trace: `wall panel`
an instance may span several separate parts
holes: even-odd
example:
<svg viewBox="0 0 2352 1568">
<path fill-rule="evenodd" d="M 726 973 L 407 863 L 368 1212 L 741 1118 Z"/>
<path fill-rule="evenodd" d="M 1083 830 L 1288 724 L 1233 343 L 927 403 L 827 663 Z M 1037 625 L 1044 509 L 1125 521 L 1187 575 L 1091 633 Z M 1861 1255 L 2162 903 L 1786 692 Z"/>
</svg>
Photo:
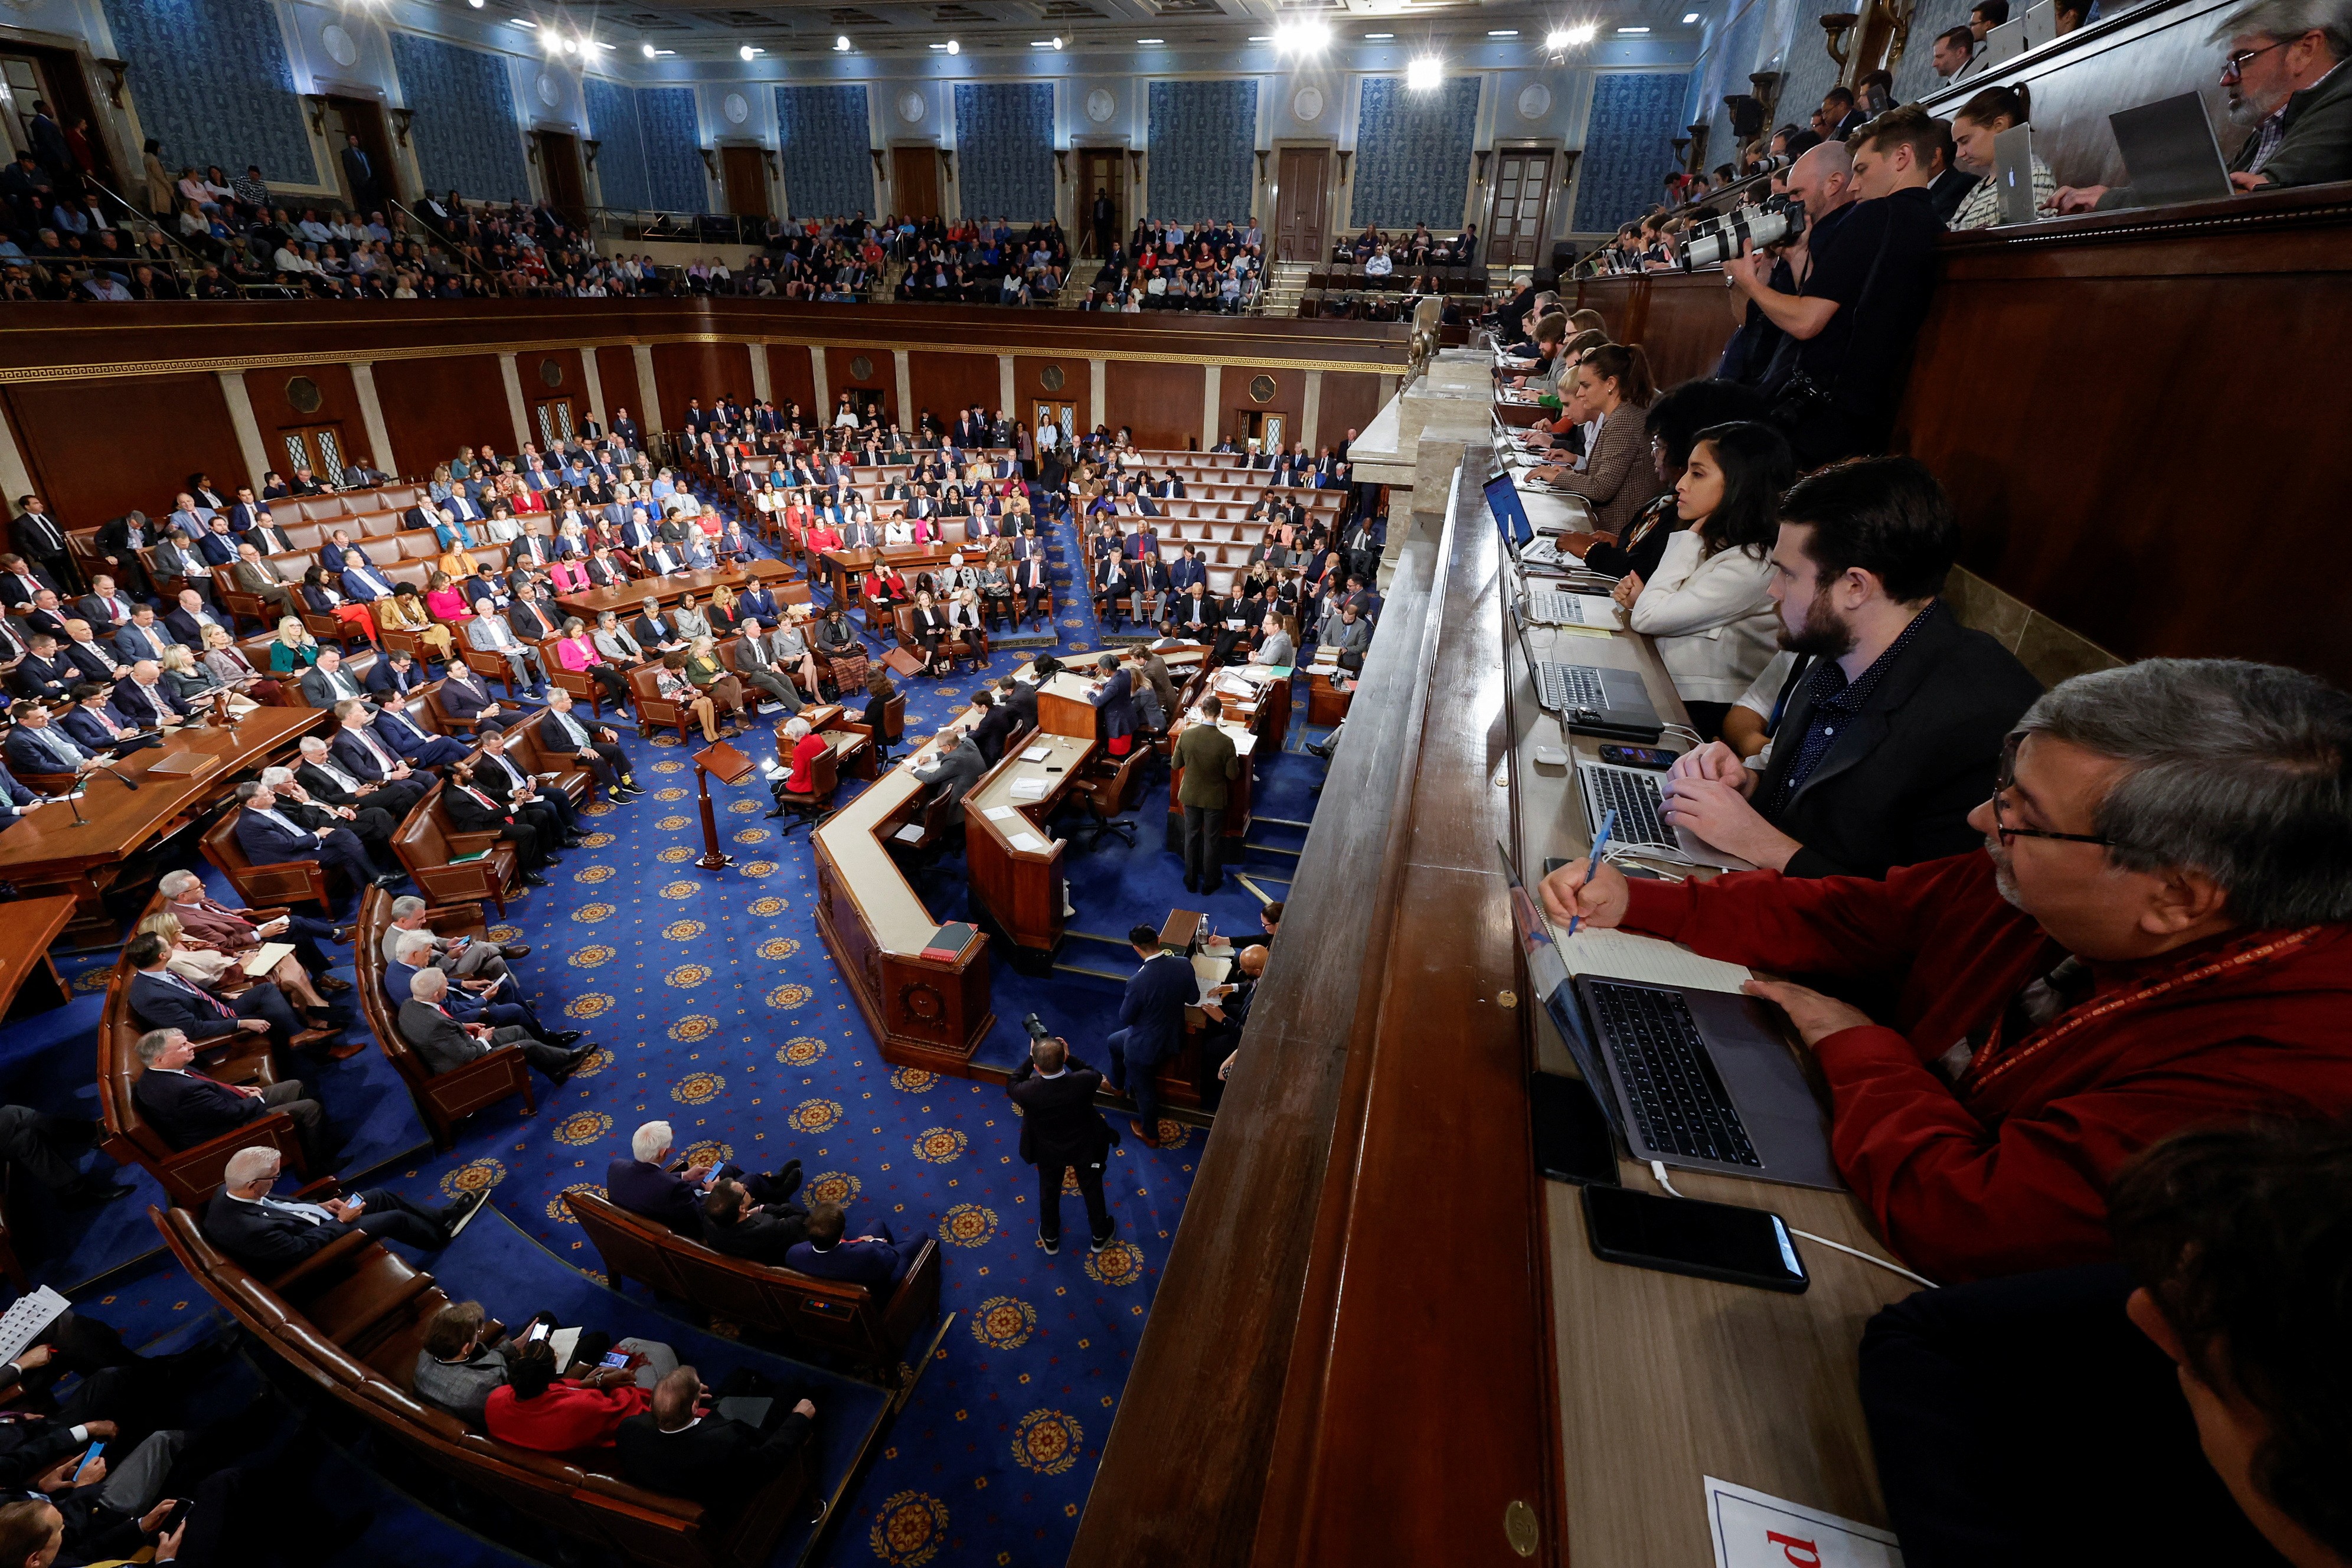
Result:
<svg viewBox="0 0 2352 1568">
<path fill-rule="evenodd" d="M 583 93 L 589 123 L 589 135 L 599 142 L 595 173 L 604 206 L 640 210 L 651 205 L 644 140 L 638 118 L 635 89 L 596 76 L 583 78 Z"/>
<path fill-rule="evenodd" d="M 1306 407 L 1306 373 L 1270 364 L 1230 363 L 1222 367 L 1219 384 L 1217 432 L 1227 435 L 1242 423 L 1237 416 L 1242 410 L 1285 415 L 1285 447 L 1300 441 Z M 1273 395 L 1261 402 L 1251 394 L 1254 382 L 1263 374 L 1274 382 Z M 1198 435 L 1197 421 L 1188 434 Z"/>
<path fill-rule="evenodd" d="M 943 427 L 951 424 L 956 409 L 978 403 L 993 413 L 1001 402 L 1001 377 L 996 356 L 915 351 L 909 354 L 909 381 L 916 405 L 914 416 L 927 406 Z"/>
<path fill-rule="evenodd" d="M 1182 449 L 1200 437 L 1205 375 L 1204 367 L 1112 360 L 1107 366 L 1106 421 L 1113 430 L 1129 426 L 1138 446 Z M 1080 399 L 1079 420 L 1085 422 L 1084 398 Z"/>
<path fill-rule="evenodd" d="M 373 452 L 352 374 L 346 363 L 325 362 L 310 364 L 248 371 L 243 376 L 270 467 L 288 473 L 290 460 L 280 437 L 284 431 L 329 425 L 341 426 L 342 447 L 346 458 L 362 455 L 381 458 Z M 293 383 L 306 380 L 315 388 L 320 403 L 313 413 L 296 406 Z"/>
<path fill-rule="evenodd" d="M 866 89 L 863 83 L 779 86 L 774 90 L 786 213 L 794 218 L 843 218 L 868 212 L 875 201 L 872 162 L 868 156 L 869 121 Z"/>
<path fill-rule="evenodd" d="M 305 129 L 283 33 L 269 0 L 109 0 L 104 8 L 115 51 L 131 64 L 131 89 L 143 131 L 162 142 L 161 155 L 175 176 L 182 166 L 217 164 L 233 175 L 257 163 L 268 182 L 309 185 L 320 178 Z M 16 112 L 29 116 L 30 104 L 19 102 Z M 134 167 L 124 177 L 138 179 Z"/>
<path fill-rule="evenodd" d="M 634 349 L 626 345 L 607 345 L 595 350 L 598 374 L 608 419 L 617 419 L 625 408 L 643 426 L 643 395 L 639 386 Z"/>
<path fill-rule="evenodd" d="M 1607 72 L 1598 77 L 1578 174 L 1578 195 L 1572 230 L 1584 233 L 1611 232 L 1662 199 L 1664 177 L 1677 166 L 1672 141 L 1685 131 L 1679 124 L 1689 73 Z M 1729 155 L 1729 148 L 1717 140 L 1708 149 L 1710 165 Z"/>
<path fill-rule="evenodd" d="M 887 347 L 877 347 L 832 348 L 824 349 L 828 391 L 836 403 L 842 392 L 854 388 L 881 392 L 887 420 L 900 419 L 894 360 Z M 866 374 L 857 374 L 856 362 L 863 360 L 866 366 Z"/>
<path fill-rule="evenodd" d="M 1326 372 L 1324 375 L 1318 417 L 1318 444 L 1337 447 L 1351 427 L 1360 433 L 1380 411 L 1379 377 L 1371 374 Z"/>
<path fill-rule="evenodd" d="M 1406 229 L 1424 221 L 1442 233 L 1462 223 L 1484 78 L 1458 76 L 1445 79 L 1434 92 L 1412 92 L 1402 77 L 1369 77 L 1362 79 L 1350 226 L 1372 225 Z"/>
<path fill-rule="evenodd" d="M 422 180 L 438 196 L 454 188 L 468 200 L 530 200 L 531 194 L 506 57 L 404 32 L 392 33 L 394 60 L 408 103 L 416 110 L 411 135 Z"/>
<path fill-rule="evenodd" d="M 961 215 L 970 219 L 1006 217 L 1019 224 L 1052 216 L 1055 205 L 1055 86 L 1050 83 L 958 83 L 954 89 L 957 157 L 956 179 Z"/>
<path fill-rule="evenodd" d="M 652 351 L 664 418 L 672 428 L 684 429 L 688 399 L 697 399 L 708 410 L 722 394 L 746 403 L 752 397 L 749 356 L 744 345 L 734 343 L 656 343 Z"/>
<path fill-rule="evenodd" d="M 779 411 L 788 414 L 792 404 L 797 403 L 803 411 L 804 421 L 814 421 L 819 413 L 814 405 L 814 386 L 813 367 L 807 348 L 802 344 L 772 343 L 761 345 L 767 354 L 772 399 Z"/>
<path fill-rule="evenodd" d="M 245 481 L 247 466 L 216 377 L 207 373 L 81 383 L 5 387 L 8 419 L 49 510 L 70 528 L 90 526 L 134 509 L 162 519 L 190 472 L 203 471 L 226 489 Z M 125 431 L 170 432 L 170 440 L 121 438 Z M 6 497 L 13 514 L 17 498 Z"/>
<path fill-rule="evenodd" d="M 499 361 L 492 355 L 463 355 L 447 357 L 380 362 L 373 369 L 390 437 L 405 470 L 425 473 L 463 447 L 477 448 L 487 443 L 504 455 L 514 447 L 513 426 Z"/>
</svg>

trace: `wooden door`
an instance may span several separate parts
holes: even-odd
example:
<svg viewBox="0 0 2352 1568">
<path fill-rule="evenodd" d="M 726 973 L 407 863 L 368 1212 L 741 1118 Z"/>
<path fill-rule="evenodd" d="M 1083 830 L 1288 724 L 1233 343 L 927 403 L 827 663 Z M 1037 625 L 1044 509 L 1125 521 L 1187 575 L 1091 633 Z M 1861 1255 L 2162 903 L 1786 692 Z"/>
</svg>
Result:
<svg viewBox="0 0 2352 1568">
<path fill-rule="evenodd" d="M 585 185 L 578 139 L 568 132 L 538 132 L 531 133 L 538 152 L 543 186 L 548 203 L 571 226 L 584 227 L 586 224 Z"/>
<path fill-rule="evenodd" d="M 901 216 L 919 219 L 941 216 L 939 158 L 936 149 L 926 147 L 896 147 L 891 150 L 891 205 Z"/>
<path fill-rule="evenodd" d="M 1280 154 L 1275 200 L 1277 231 L 1276 261 L 1324 262 L 1329 259 L 1330 149 L 1323 148 L 1282 148 Z"/>
<path fill-rule="evenodd" d="M 1123 149 L 1081 149 L 1076 218 L 1081 255 L 1099 258 L 1108 253 L 1097 246 L 1092 215 L 1097 191 L 1108 196 L 1112 211 L 1110 228 L 1112 244 L 1123 246 L 1133 225 L 1128 200 L 1127 175 L 1128 161 Z"/>
<path fill-rule="evenodd" d="M 278 436 L 279 471 L 290 479 L 296 468 L 306 468 L 327 485 L 341 487 L 346 449 L 340 423 L 282 427 Z"/>
<path fill-rule="evenodd" d="M 571 441 L 583 416 L 577 400 L 567 395 L 537 400 L 532 405 L 531 428 L 536 432 L 537 443 L 544 453 Z"/>
<path fill-rule="evenodd" d="M 348 202 L 368 212 L 391 212 L 391 204 L 404 199 L 398 181 L 397 164 L 386 132 L 382 105 L 370 100 L 337 96 L 327 99 L 329 140 L 335 152 L 335 177 Z M 341 154 L 347 136 L 356 137 L 370 167 L 370 189 L 364 193 L 353 191 Z"/>
<path fill-rule="evenodd" d="M 1489 218 L 1487 263 L 1496 267 L 1540 265 L 1548 225 L 1548 213 L 1555 153 L 1549 151 L 1504 151 L 1499 153 Z"/>
<path fill-rule="evenodd" d="M 11 159 L 16 150 L 32 148 L 30 127 L 36 100 L 47 102 L 58 124 L 69 131 L 81 122 L 98 178 L 143 210 L 144 192 L 143 176 L 137 191 L 128 189 L 113 167 L 79 64 L 72 51 L 10 41 L 5 52 L 0 52 L 0 88 L 5 88 Z"/>
<path fill-rule="evenodd" d="M 756 146 L 724 145 L 720 148 L 722 176 L 728 209 L 733 215 L 763 218 L 771 215 L 762 150 Z"/>
<path fill-rule="evenodd" d="M 1066 455 L 1071 441 L 1079 430 L 1074 404 L 1041 400 L 1036 403 L 1033 436 L 1050 425 L 1063 432 L 1059 448 Z"/>
</svg>

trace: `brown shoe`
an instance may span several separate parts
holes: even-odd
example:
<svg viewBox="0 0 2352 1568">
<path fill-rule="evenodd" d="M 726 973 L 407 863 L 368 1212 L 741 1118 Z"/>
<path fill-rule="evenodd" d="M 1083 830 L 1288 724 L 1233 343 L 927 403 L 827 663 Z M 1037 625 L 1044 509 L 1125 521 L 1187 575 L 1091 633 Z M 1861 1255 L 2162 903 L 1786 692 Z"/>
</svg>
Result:
<svg viewBox="0 0 2352 1568">
<path fill-rule="evenodd" d="M 1145 1145 L 1156 1148 L 1160 1145 L 1154 1131 L 1147 1131 L 1140 1122 L 1131 1120 L 1129 1125 L 1132 1131 Z"/>
<path fill-rule="evenodd" d="M 531 952 L 530 945 L 521 943 L 509 943 L 501 946 L 499 950 L 502 957 L 518 960 L 528 957 Z"/>
<path fill-rule="evenodd" d="M 352 989 L 352 984 L 331 975 L 320 975 L 315 982 L 317 989 L 324 994 L 336 994 L 349 991 Z"/>
</svg>

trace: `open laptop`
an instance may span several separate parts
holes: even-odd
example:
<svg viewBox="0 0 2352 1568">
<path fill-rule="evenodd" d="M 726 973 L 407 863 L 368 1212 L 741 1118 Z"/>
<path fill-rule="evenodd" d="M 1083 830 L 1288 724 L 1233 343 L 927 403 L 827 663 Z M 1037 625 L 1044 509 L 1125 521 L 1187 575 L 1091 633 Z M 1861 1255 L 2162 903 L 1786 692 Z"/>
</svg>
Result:
<svg viewBox="0 0 2352 1568">
<path fill-rule="evenodd" d="M 2058 37 L 2055 0 L 2041 0 L 2025 12 L 2021 19 L 2024 31 L 2022 48 L 2030 51 L 2053 40 Z"/>
<path fill-rule="evenodd" d="M 1753 869 L 1752 864 L 1714 847 L 1691 831 L 1664 822 L 1660 772 L 1597 762 L 1578 763 L 1580 794 L 1587 818 L 1588 833 L 1597 837 L 1601 825 L 1612 810 L 1617 814 L 1612 842 L 1639 847 L 1670 859 L 1726 869 Z"/>
<path fill-rule="evenodd" d="M 2027 27 L 2022 16 L 1996 26 L 1987 33 L 1984 54 L 1987 72 L 2018 57 L 2026 49 Z"/>
<path fill-rule="evenodd" d="M 1534 529 L 1509 474 L 1506 471 L 1486 481 L 1482 487 L 1507 551 L 1515 561 L 1534 538 Z"/>
<path fill-rule="evenodd" d="M 1756 1180 L 1835 1190 L 1845 1187 L 1835 1170 L 1825 1118 L 1764 1003 L 1732 993 L 1615 980 L 1591 973 L 1572 977 L 1531 894 L 1522 884 L 1509 853 L 1498 845 L 1507 876 L 1515 929 L 1528 964 L 1529 982 L 1619 1138 L 1636 1159 Z"/>
<path fill-rule="evenodd" d="M 2032 172 L 2032 127 L 2022 122 L 1996 133 L 1993 179 L 2000 223 L 2004 226 L 2035 222 L 2041 216 L 2034 197 Z"/>
<path fill-rule="evenodd" d="M 1558 716 L 1564 726 L 1573 731 L 1647 744 L 1655 742 L 1664 731 L 1662 721 L 1638 672 L 1540 658 L 1528 638 L 1528 621 L 1515 603 L 1509 609 L 1529 669 L 1540 708 Z"/>
<path fill-rule="evenodd" d="M 2226 197 L 2233 193 L 2228 171 L 2200 94 L 2192 91 L 2108 115 L 2109 122 L 2126 170 L 2134 206 L 2164 205 Z"/>
</svg>

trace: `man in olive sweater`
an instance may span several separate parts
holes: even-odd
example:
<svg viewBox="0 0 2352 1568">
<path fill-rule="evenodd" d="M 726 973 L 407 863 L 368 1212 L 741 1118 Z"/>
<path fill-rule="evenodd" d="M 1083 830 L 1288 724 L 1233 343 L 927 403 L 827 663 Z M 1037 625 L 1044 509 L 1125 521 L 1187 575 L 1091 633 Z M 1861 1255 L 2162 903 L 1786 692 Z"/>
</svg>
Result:
<svg viewBox="0 0 2352 1568">
<path fill-rule="evenodd" d="M 1211 894 L 1222 888 L 1221 841 L 1231 782 L 1239 775 L 1239 760 L 1232 739 L 1217 725 L 1219 708 L 1214 697 L 1205 700 L 1175 742 L 1174 762 L 1181 775 L 1178 796 L 1182 814 L 1186 890 Z"/>
</svg>

